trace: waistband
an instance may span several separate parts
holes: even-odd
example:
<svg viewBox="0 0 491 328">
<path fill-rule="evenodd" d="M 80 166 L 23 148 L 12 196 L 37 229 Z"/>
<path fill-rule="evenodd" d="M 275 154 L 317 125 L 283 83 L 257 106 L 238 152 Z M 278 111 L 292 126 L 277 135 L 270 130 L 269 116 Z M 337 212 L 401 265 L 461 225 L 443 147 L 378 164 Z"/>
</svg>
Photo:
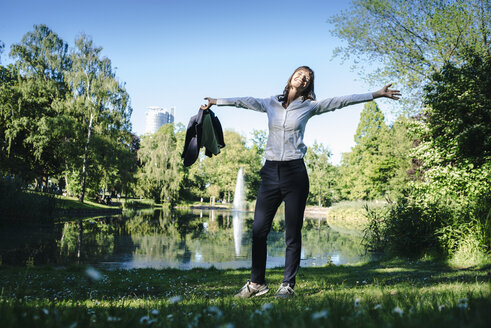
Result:
<svg viewBox="0 0 491 328">
<path fill-rule="evenodd" d="M 265 161 L 265 165 L 271 165 L 284 166 L 288 166 L 294 164 L 298 164 L 302 163 L 303 165 L 304 161 L 303 158 L 298 159 L 286 161 L 277 161 L 267 160 Z"/>
</svg>

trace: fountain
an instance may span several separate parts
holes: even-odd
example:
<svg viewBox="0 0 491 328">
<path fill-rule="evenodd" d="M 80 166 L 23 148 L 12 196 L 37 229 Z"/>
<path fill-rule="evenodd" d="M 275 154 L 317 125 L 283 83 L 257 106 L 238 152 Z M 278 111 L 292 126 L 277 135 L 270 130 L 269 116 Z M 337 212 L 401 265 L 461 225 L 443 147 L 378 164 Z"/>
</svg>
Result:
<svg viewBox="0 0 491 328">
<path fill-rule="evenodd" d="M 245 198 L 244 185 L 243 168 L 239 168 L 237 176 L 236 185 L 234 194 L 233 211 L 233 229 L 235 252 L 235 256 L 240 256 L 241 244 L 242 243 L 243 219 L 241 211 L 245 210 Z"/>
<path fill-rule="evenodd" d="M 240 211 L 244 210 L 245 201 L 244 186 L 243 167 L 239 168 L 236 181 L 236 185 L 234 195 L 233 210 L 236 211 Z"/>
</svg>

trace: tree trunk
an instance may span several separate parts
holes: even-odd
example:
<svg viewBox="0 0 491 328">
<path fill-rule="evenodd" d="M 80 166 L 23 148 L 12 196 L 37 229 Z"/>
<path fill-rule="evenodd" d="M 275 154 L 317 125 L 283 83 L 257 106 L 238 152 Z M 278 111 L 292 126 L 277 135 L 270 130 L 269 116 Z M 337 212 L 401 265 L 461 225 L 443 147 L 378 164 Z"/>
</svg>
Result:
<svg viewBox="0 0 491 328">
<path fill-rule="evenodd" d="M 65 175 L 65 188 L 67 196 L 69 196 L 69 190 L 68 173 L 68 165 L 69 164 L 65 163 L 66 168 Z"/>
<path fill-rule="evenodd" d="M 87 140 L 84 153 L 84 157 L 82 171 L 82 186 L 81 193 L 79 199 L 83 204 L 85 194 L 86 182 L 87 161 L 90 140 L 92 127 L 93 123 L 93 115 L 91 112 L 89 123 L 88 133 Z"/>
<path fill-rule="evenodd" d="M 318 198 L 318 206 L 321 207 L 322 207 L 321 200 L 321 196 L 319 193 Z"/>
</svg>

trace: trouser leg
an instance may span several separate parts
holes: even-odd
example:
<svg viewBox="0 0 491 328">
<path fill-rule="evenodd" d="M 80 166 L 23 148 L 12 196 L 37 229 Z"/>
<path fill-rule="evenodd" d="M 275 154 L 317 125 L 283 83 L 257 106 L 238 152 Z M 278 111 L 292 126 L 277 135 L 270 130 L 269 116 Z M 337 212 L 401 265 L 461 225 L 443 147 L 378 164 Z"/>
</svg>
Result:
<svg viewBox="0 0 491 328">
<path fill-rule="evenodd" d="M 261 171 L 261 183 L 257 198 L 252 229 L 252 260 L 251 281 L 257 283 L 265 283 L 265 276 L 267 252 L 267 237 L 270 231 L 273 219 L 280 204 L 282 199 L 277 177 L 277 166 L 266 164 Z"/>
<path fill-rule="evenodd" d="M 309 185 L 308 176 L 304 165 L 302 161 L 301 165 L 296 166 L 294 169 L 290 169 L 281 177 L 283 182 L 282 187 L 285 205 L 285 242 L 286 246 L 285 257 L 285 265 L 284 278 L 283 282 L 288 283 L 293 286 L 295 285 L 295 278 L 299 268 L 301 253 L 301 231 L 303 223 L 304 212 L 309 191 Z"/>
</svg>

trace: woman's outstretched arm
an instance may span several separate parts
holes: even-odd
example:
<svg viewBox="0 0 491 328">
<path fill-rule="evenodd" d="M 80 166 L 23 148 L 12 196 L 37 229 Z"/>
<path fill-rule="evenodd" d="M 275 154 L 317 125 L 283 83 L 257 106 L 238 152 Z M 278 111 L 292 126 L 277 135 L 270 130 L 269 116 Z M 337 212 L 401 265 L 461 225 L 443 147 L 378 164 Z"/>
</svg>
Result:
<svg viewBox="0 0 491 328">
<path fill-rule="evenodd" d="M 266 100 L 250 97 L 222 98 L 213 98 L 208 97 L 204 98 L 209 103 L 200 107 L 203 111 L 209 108 L 213 105 L 222 106 L 231 106 L 235 107 L 248 109 L 261 112 L 266 112 L 266 108 L 264 102 Z"/>
<path fill-rule="evenodd" d="M 330 98 L 315 102 L 316 104 L 313 111 L 312 110 L 312 115 L 317 115 L 347 106 L 352 105 L 359 103 L 370 101 L 377 98 L 386 97 L 391 99 L 398 100 L 401 95 L 399 90 L 388 89 L 393 84 L 387 84 L 381 89 L 377 91 L 363 94 L 355 94 L 346 96 Z"/>
</svg>

